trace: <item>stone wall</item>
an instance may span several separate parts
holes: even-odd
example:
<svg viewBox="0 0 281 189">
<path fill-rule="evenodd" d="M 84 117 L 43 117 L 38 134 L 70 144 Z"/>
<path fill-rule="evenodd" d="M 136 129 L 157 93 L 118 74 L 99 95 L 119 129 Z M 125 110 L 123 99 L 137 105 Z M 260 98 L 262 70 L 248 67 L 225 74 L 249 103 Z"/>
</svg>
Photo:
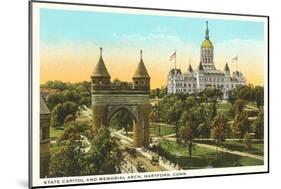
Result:
<svg viewBox="0 0 281 189">
<path fill-rule="evenodd" d="M 50 116 L 51 118 L 50 114 L 40 114 L 40 178 L 48 177 L 49 175 L 49 170 L 50 152 Z"/>
</svg>

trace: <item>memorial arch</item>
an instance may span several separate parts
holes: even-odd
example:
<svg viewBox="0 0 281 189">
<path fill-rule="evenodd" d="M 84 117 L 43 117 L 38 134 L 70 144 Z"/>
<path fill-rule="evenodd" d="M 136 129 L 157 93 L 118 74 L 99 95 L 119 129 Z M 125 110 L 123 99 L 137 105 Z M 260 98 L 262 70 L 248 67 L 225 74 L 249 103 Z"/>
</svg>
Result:
<svg viewBox="0 0 281 189">
<path fill-rule="evenodd" d="M 149 144 L 149 115 L 151 111 L 151 106 L 149 102 L 150 86 L 150 77 L 147 71 L 142 58 L 142 52 L 141 50 L 140 61 L 134 74 L 132 78 L 132 82 L 127 82 L 117 81 L 111 82 L 111 77 L 107 69 L 103 60 L 102 53 L 102 48 L 100 48 L 100 57 L 98 62 L 91 76 L 92 113 L 93 113 L 92 127 L 92 131 L 95 132 L 101 127 L 107 127 L 109 124 L 112 117 L 117 112 L 121 109 L 125 109 L 131 113 L 134 117 L 133 136 L 133 145 L 137 147 L 146 146 L 146 148 Z"/>
</svg>

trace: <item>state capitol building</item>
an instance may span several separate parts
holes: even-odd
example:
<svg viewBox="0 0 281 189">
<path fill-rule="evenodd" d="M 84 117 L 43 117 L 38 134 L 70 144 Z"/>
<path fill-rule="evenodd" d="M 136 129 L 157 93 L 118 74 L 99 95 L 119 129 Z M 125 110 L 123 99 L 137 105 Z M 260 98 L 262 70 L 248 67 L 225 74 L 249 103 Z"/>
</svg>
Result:
<svg viewBox="0 0 281 189">
<path fill-rule="evenodd" d="M 194 93 L 199 92 L 209 87 L 214 88 L 220 89 L 223 93 L 223 98 L 226 99 L 228 98 L 228 92 L 234 89 L 239 86 L 246 84 L 246 79 L 240 71 L 236 70 L 231 75 L 229 67 L 227 61 L 223 71 L 216 69 L 214 62 L 214 47 L 210 39 L 209 35 L 208 22 L 206 22 L 205 38 L 201 45 L 200 62 L 197 70 L 193 70 L 192 66 L 190 64 L 186 72 L 182 72 L 181 69 L 175 68 L 171 69 L 168 75 L 167 90 L 168 94 L 187 93 L 191 94 Z"/>
</svg>

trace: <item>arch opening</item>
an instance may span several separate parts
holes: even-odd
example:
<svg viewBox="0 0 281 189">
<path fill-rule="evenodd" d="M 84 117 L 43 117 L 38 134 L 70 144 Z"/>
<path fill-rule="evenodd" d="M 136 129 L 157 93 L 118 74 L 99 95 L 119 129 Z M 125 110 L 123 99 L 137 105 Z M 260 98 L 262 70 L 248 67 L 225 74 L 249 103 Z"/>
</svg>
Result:
<svg viewBox="0 0 281 189">
<path fill-rule="evenodd" d="M 114 130 L 123 132 L 124 135 L 130 138 L 133 138 L 133 129 L 137 121 L 137 118 L 135 114 L 129 108 L 125 107 L 121 107 L 119 108 L 118 108 L 112 112 L 110 114 L 108 118 L 108 127 L 109 127 Z"/>
</svg>

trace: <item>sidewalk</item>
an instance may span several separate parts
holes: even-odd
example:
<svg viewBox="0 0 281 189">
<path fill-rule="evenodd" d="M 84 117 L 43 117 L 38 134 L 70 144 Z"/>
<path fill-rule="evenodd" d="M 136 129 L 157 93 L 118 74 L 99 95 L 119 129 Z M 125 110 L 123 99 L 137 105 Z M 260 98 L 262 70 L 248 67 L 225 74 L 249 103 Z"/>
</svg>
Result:
<svg viewBox="0 0 281 189">
<path fill-rule="evenodd" d="M 244 152 L 236 151 L 232 151 L 224 148 L 218 147 L 212 145 L 197 143 L 195 143 L 196 145 L 207 148 L 220 151 L 223 152 L 229 153 L 237 155 L 251 158 L 260 160 L 264 160 L 263 156 L 256 155 Z"/>
</svg>

